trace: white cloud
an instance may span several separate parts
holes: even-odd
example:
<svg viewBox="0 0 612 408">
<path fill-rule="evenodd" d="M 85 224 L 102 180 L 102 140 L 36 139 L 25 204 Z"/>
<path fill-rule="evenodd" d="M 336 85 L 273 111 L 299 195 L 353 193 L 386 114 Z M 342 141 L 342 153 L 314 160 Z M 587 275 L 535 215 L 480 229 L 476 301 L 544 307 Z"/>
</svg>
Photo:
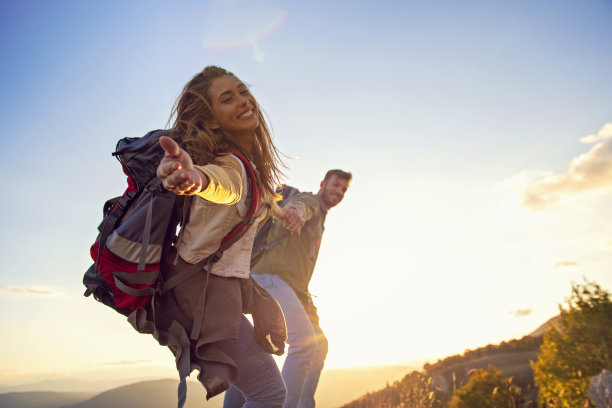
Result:
<svg viewBox="0 0 612 408">
<path fill-rule="evenodd" d="M 597 135 L 593 134 L 585 136 L 581 138 L 580 137 L 580 142 L 584 143 L 585 144 L 592 144 L 598 142 L 600 139 Z"/>
<path fill-rule="evenodd" d="M 523 191 L 523 201 L 522 206 L 532 209 L 544 209 L 563 198 L 595 190 L 612 189 L 612 123 L 607 123 L 597 134 L 588 136 L 582 139 L 594 140 L 598 141 L 589 151 L 572 159 L 565 173 L 558 174 L 554 173 L 548 173 L 544 176 L 530 183 Z"/>
<path fill-rule="evenodd" d="M 518 317 L 525 317 L 531 315 L 533 312 L 533 310 L 530 306 L 529 308 L 517 309 L 510 312 L 513 316 Z"/>
<path fill-rule="evenodd" d="M 593 134 L 585 136 L 579 140 L 584 143 L 589 144 L 595 143 L 600 141 L 612 139 L 612 123 L 607 123 L 598 131 L 597 135 Z"/>
<path fill-rule="evenodd" d="M 47 288 L 37 287 L 20 287 L 9 285 L 0 285 L 0 294 L 14 294 L 23 295 L 44 296 L 48 296 L 57 294 L 58 292 Z"/>
<path fill-rule="evenodd" d="M 599 132 L 598 135 L 601 139 L 612 139 L 612 123 L 606 123 Z"/>
</svg>

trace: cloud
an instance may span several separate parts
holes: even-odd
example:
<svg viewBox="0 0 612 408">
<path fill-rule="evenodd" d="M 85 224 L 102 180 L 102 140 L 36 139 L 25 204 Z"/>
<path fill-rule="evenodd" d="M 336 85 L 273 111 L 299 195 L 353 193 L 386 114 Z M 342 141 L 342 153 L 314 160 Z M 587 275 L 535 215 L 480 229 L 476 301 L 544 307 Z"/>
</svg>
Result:
<svg viewBox="0 0 612 408">
<path fill-rule="evenodd" d="M 47 288 L 33 287 L 20 287 L 9 285 L 0 285 L 0 294 L 13 294 L 24 295 L 45 296 L 54 295 L 58 293 Z"/>
<path fill-rule="evenodd" d="M 572 261 L 560 261 L 556 263 L 555 262 L 554 268 L 565 267 L 573 266 L 577 266 L 578 265 L 576 262 Z"/>
<path fill-rule="evenodd" d="M 580 141 L 581 142 L 585 144 L 592 144 L 597 142 L 600 140 L 598 136 L 593 134 L 589 135 L 588 135 L 581 138 Z"/>
<path fill-rule="evenodd" d="M 582 137 L 580 140 L 582 143 L 589 144 L 596 143 L 600 141 L 612 139 L 612 123 L 606 123 L 600 130 L 596 135 L 593 134 Z"/>
<path fill-rule="evenodd" d="M 511 314 L 516 317 L 525 317 L 531 315 L 533 312 L 533 310 L 530 306 L 529 308 L 517 309 L 509 312 Z"/>
<path fill-rule="evenodd" d="M 589 135 L 580 140 L 586 143 L 596 143 L 589 151 L 572 159 L 565 173 L 558 174 L 551 172 L 546 173 L 538 179 L 528 184 L 523 191 L 523 202 L 521 206 L 536 210 L 545 209 L 562 198 L 595 190 L 612 189 L 612 123 L 606 123 L 596 135 Z"/>
</svg>

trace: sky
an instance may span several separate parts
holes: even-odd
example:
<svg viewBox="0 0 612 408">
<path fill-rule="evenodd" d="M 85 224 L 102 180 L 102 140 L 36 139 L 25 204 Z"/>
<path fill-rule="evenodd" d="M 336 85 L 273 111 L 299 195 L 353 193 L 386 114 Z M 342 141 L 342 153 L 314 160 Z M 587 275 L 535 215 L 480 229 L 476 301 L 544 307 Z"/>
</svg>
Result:
<svg viewBox="0 0 612 408">
<path fill-rule="evenodd" d="M 119 164 L 111 155 L 117 140 L 168 126 L 171 108 L 183 85 L 206 65 L 224 66 L 246 82 L 266 113 L 278 147 L 289 156 L 286 182 L 306 191 L 316 191 L 325 172 L 334 167 L 353 172 L 354 179 L 342 203 L 330 211 L 311 288 L 330 346 L 326 368 L 425 362 L 527 335 L 558 312 L 576 282 L 593 281 L 612 291 L 612 80 L 612 3 L 603 0 L 477 1 L 307 1 L 266 0 L 151 1 L 0 1 L 0 122 L 3 126 L 0 174 L 5 193 L 0 203 L 0 328 L 0 388 L 42 380 L 76 377 L 102 381 L 111 377 L 174 376 L 173 357 L 148 336 L 137 334 L 121 316 L 83 295 L 82 276 L 91 263 L 89 247 L 95 239 L 104 201 L 122 193 L 126 185 Z"/>
</svg>

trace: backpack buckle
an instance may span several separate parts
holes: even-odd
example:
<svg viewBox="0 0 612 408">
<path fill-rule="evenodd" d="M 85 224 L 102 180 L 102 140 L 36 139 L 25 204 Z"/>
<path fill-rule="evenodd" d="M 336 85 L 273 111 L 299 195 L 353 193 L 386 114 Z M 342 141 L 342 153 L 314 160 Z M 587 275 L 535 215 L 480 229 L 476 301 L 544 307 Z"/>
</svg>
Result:
<svg viewBox="0 0 612 408">
<path fill-rule="evenodd" d="M 123 211 L 124 210 L 125 210 L 127 206 L 135 195 L 135 192 L 131 191 L 127 192 L 126 192 L 124 196 L 116 203 L 116 207 Z"/>
</svg>

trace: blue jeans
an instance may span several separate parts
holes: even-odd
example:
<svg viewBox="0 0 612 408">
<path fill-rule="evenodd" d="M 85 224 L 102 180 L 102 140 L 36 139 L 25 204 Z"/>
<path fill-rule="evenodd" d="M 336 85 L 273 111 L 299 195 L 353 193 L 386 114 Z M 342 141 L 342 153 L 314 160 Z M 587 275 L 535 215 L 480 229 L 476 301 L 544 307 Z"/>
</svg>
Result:
<svg viewBox="0 0 612 408">
<path fill-rule="evenodd" d="M 238 367 L 238 374 L 232 388 L 239 390 L 239 394 L 245 398 L 238 407 L 249 408 L 281 408 L 285 399 L 286 390 L 277 365 L 271 355 L 267 353 L 255 342 L 253 334 L 253 327 L 246 317 L 242 316 L 238 340 L 222 340 L 214 343 L 216 347 L 232 358 Z"/>
<path fill-rule="evenodd" d="M 284 408 L 315 408 L 314 396 L 324 364 L 328 348 L 327 340 L 318 324 L 313 324 L 293 290 L 286 282 L 276 275 L 270 274 L 252 275 L 252 277 L 277 300 L 281 307 L 285 316 L 288 333 L 288 346 L 287 356 L 282 369 L 282 375 L 287 391 L 287 397 L 284 404 Z M 225 394 L 224 408 L 237 408 L 244 400 L 243 395 L 233 386 Z"/>
</svg>

